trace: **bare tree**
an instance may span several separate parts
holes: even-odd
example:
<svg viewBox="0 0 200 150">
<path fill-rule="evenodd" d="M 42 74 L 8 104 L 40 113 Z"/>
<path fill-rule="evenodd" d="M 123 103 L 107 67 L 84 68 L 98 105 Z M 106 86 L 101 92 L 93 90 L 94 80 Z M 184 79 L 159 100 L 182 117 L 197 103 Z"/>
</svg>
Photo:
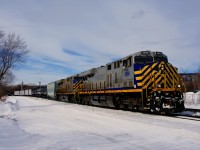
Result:
<svg viewBox="0 0 200 150">
<path fill-rule="evenodd" d="M 20 36 L 18 36 L 15 34 L 14 33 L 6 35 L 1 32 L 0 33 L 0 82 L 3 82 L 3 79 L 5 82 L 6 77 L 7 79 L 6 75 L 9 75 L 12 69 L 14 69 L 16 66 L 17 65 L 24 62 L 27 55 L 29 51 L 27 50 L 27 46 L 23 39 L 20 38 Z"/>
<path fill-rule="evenodd" d="M 21 37 L 13 33 L 11 34 L 4 34 L 1 30 L 0 32 L 0 98 L 4 93 L 5 95 L 5 90 L 8 85 L 14 80 L 14 76 L 12 72 L 12 68 L 13 69 L 18 65 L 25 62 L 26 57 L 29 51 L 27 50 L 27 46 L 23 39 L 19 38 Z"/>
<path fill-rule="evenodd" d="M 15 78 L 14 74 L 9 70 L 8 70 L 2 79 L 0 83 L 0 87 L 2 86 L 6 87 L 4 86 L 7 86 L 13 82 Z"/>
</svg>

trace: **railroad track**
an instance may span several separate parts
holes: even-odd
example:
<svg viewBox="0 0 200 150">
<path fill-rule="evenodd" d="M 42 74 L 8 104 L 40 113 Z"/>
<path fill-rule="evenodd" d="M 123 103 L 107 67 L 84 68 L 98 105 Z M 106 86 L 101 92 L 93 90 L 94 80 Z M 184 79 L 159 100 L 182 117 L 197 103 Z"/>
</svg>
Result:
<svg viewBox="0 0 200 150">
<path fill-rule="evenodd" d="M 199 112 L 200 114 L 200 109 L 188 108 L 186 108 L 185 111 L 190 111 L 195 113 Z"/>
<path fill-rule="evenodd" d="M 179 113 L 173 113 L 167 116 L 183 119 L 196 121 L 200 121 L 200 109 L 198 109 L 186 108 L 183 112 Z"/>
<path fill-rule="evenodd" d="M 186 116 L 182 115 L 184 116 L 180 115 L 176 115 L 178 116 L 173 116 L 176 118 L 188 120 L 196 121 L 200 121 L 200 117 L 192 116 Z"/>
</svg>

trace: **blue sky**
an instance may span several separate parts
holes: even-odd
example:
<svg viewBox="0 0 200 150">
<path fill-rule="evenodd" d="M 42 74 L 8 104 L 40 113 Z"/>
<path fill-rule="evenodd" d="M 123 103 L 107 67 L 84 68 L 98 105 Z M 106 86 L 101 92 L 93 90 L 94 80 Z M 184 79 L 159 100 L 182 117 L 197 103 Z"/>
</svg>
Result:
<svg viewBox="0 0 200 150">
<path fill-rule="evenodd" d="M 29 57 L 24 65 L 15 70 L 16 79 L 15 83 L 33 83 L 37 84 L 40 82 L 44 84 L 78 73 L 91 68 L 101 66 L 114 60 L 139 51 L 144 50 L 163 51 L 168 57 L 170 62 L 175 66 L 179 68 L 179 72 L 195 72 L 199 66 L 200 62 L 199 56 L 200 56 L 200 0 L 11 0 L 0 0 L 0 30 L 9 33 L 13 32 L 20 35 L 26 42 L 30 51 Z"/>
</svg>

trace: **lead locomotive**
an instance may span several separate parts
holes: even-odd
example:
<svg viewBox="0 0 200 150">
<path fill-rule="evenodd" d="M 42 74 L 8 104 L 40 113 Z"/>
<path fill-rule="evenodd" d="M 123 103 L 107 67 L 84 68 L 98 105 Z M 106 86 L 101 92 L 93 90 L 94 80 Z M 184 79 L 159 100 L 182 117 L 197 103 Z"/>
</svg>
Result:
<svg viewBox="0 0 200 150">
<path fill-rule="evenodd" d="M 54 99 L 76 103 L 92 105 L 125 109 L 142 110 L 156 112 L 176 111 L 180 111 L 184 109 L 184 98 L 183 93 L 185 89 L 182 82 L 178 72 L 177 68 L 173 66 L 169 63 L 166 55 L 161 52 L 144 51 L 140 51 L 126 57 L 97 68 L 93 68 L 91 69 L 67 78 L 56 81 L 48 84 L 47 89 L 48 97 Z"/>
</svg>

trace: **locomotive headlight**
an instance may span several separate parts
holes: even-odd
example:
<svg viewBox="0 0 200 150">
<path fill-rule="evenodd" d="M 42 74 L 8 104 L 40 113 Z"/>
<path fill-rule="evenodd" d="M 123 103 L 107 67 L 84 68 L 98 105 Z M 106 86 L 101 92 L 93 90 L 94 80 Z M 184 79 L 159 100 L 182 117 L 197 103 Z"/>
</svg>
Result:
<svg viewBox="0 0 200 150">
<path fill-rule="evenodd" d="M 161 69 L 163 72 L 164 68 L 165 68 L 163 64 L 161 65 Z"/>
</svg>

